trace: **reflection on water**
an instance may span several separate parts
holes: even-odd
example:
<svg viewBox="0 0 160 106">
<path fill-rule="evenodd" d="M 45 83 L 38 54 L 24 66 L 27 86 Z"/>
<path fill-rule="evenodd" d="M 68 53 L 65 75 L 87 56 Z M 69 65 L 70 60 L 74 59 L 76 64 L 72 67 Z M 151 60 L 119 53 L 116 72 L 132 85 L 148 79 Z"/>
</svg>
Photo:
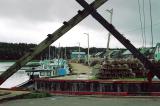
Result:
<svg viewBox="0 0 160 106">
<path fill-rule="evenodd" d="M 1 85 L 0 84 L 0 88 L 10 88 L 20 84 L 28 80 L 29 78 L 25 72 L 24 70 L 20 70 L 17 72 L 9 78 Z M 0 62 L 0 74 L 11 66 L 14 62 Z"/>
<path fill-rule="evenodd" d="M 0 62 L 0 71 L 4 71 L 10 66 L 14 64 L 14 62 Z"/>
</svg>

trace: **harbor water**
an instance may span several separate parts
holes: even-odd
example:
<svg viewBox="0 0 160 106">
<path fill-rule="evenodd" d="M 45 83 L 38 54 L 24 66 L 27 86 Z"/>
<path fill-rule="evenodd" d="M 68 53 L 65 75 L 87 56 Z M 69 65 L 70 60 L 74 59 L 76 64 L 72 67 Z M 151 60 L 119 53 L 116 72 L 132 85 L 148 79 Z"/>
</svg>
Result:
<svg viewBox="0 0 160 106">
<path fill-rule="evenodd" d="M 29 78 L 25 72 L 26 71 L 22 69 L 20 70 L 14 74 L 9 78 L 1 85 L 0 84 L 0 88 L 9 88 L 14 87 L 28 80 L 29 80 Z M 1 74 L 12 65 L 15 63 L 13 62 L 0 62 L 0 74 Z"/>
</svg>

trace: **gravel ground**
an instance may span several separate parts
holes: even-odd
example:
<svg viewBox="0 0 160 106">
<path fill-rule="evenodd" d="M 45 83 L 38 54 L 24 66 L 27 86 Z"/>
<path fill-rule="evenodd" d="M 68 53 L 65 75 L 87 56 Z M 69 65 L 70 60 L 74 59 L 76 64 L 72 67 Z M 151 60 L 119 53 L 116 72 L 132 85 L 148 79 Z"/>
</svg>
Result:
<svg viewBox="0 0 160 106">
<path fill-rule="evenodd" d="M 71 63 L 72 69 L 73 67 L 73 72 L 76 73 L 80 73 L 78 74 L 83 73 L 89 74 L 91 72 L 91 68 L 85 65 L 76 63 Z"/>
<path fill-rule="evenodd" d="M 53 79 L 69 79 L 74 80 L 79 79 L 84 80 L 91 79 L 92 78 L 91 73 L 92 68 L 89 67 L 82 64 L 75 63 L 71 63 L 72 69 L 73 69 L 73 73 L 77 74 L 75 75 L 71 75 L 69 76 L 57 77 Z"/>
</svg>

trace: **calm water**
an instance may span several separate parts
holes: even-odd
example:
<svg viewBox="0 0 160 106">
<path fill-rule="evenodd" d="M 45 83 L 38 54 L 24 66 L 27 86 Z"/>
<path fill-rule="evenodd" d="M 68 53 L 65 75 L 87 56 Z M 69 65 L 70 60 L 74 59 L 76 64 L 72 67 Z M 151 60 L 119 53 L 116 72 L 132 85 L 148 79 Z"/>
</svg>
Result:
<svg viewBox="0 0 160 106">
<path fill-rule="evenodd" d="M 20 70 L 17 72 L 8 79 L 1 85 L 0 84 L 0 88 L 10 88 L 20 84 L 28 80 L 29 78 L 25 72 L 25 70 Z M 0 62 L 0 75 L 2 73 L 7 69 L 13 64 L 15 63 L 13 62 Z"/>
</svg>

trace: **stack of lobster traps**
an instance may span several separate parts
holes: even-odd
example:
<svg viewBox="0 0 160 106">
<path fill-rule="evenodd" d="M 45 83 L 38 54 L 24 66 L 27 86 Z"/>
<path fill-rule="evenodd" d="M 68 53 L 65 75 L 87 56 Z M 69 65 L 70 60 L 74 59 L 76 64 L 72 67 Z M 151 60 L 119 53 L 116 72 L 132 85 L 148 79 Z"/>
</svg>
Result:
<svg viewBox="0 0 160 106">
<path fill-rule="evenodd" d="M 126 59 L 128 60 L 122 59 L 120 59 L 118 60 L 107 61 L 105 64 L 104 63 L 101 67 L 98 74 L 97 75 L 98 78 L 101 79 L 118 79 L 121 78 L 119 79 L 123 78 L 121 79 L 126 78 L 142 78 L 146 76 L 147 72 L 142 63 L 137 59 Z"/>
</svg>

